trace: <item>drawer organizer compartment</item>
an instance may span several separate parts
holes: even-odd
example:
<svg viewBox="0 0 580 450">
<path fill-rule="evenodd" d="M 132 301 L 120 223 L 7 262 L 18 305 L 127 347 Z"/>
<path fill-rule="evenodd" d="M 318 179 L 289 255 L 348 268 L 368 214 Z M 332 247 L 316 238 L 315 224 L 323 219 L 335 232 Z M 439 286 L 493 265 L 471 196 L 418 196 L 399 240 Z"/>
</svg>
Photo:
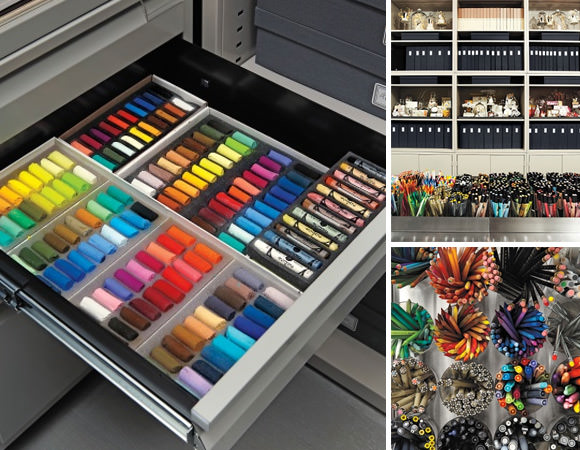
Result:
<svg viewBox="0 0 580 450">
<path fill-rule="evenodd" d="M 77 150 L 110 170 L 115 171 L 135 158 L 180 127 L 188 118 L 196 114 L 206 103 L 200 99 L 155 76 L 151 76 L 143 80 L 100 108 L 61 136 Z"/>
<path fill-rule="evenodd" d="M 249 245 L 250 256 L 275 273 L 301 289 L 306 289 L 336 257 L 385 206 L 386 194 L 386 174 L 381 168 L 350 152 L 309 188 L 299 195 L 296 201 Z"/>
<path fill-rule="evenodd" d="M 261 265 L 244 253 L 274 225 L 291 212 L 324 180 L 324 166 L 264 134 L 205 105 L 172 130 L 113 172 L 60 139 L 50 140 L 0 173 L 2 183 L 16 177 L 34 162 L 55 159 L 84 180 L 84 184 L 66 175 L 63 184 L 74 182 L 81 192 L 8 242 L 0 253 L 4 269 L 0 276 L 0 290 L 8 294 L 4 301 L 34 319 L 187 442 L 205 450 L 230 448 L 233 443 L 333 331 L 384 272 L 386 214 L 381 205 L 349 240 L 357 239 L 357 245 L 342 246 L 300 291 L 300 283 L 275 266 Z M 163 157 L 174 165 L 181 160 L 183 168 L 152 190 L 132 181 L 138 179 L 145 184 L 153 179 L 140 173 Z M 177 190 L 186 170 L 197 177 L 191 198 L 178 208 L 169 202 L 156 201 L 160 193 L 175 195 L 167 186 Z M 202 209 L 231 199 L 244 205 L 217 224 L 196 219 Z M 226 148 L 234 138 L 250 150 L 230 167 L 222 166 L 224 172 L 213 183 L 202 178 L 217 167 L 202 161 L 230 164 L 217 156 L 236 156 Z M 338 168 L 354 178 L 380 169 L 350 154 Z M 216 139 L 198 152 L 188 147 L 177 150 L 185 139 L 198 142 L 194 133 L 212 133 Z M 190 102 L 194 97 L 156 77 L 149 77 L 140 88 L 152 80 Z M 70 138 L 102 114 L 102 110 L 65 135 Z M 243 173 L 259 176 L 267 183 L 252 188 Z M 43 187 L 25 175 L 23 179 L 41 191 Z M 166 154 L 172 150 L 191 162 Z M 19 230 L 7 221 L 8 230 L 3 233 Z M 194 163 L 206 171 L 193 172 Z M 118 98 L 109 103 L 108 109 L 119 103 Z M 176 167 L 162 162 L 163 170 Z M 19 205 L 9 204 L 7 212 Z"/>
</svg>

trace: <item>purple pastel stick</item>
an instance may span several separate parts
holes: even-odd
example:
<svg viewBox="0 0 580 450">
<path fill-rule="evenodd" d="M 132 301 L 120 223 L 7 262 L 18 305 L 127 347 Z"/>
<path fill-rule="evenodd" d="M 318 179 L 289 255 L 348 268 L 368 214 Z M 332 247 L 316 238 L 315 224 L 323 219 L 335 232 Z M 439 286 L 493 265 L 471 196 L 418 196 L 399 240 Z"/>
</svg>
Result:
<svg viewBox="0 0 580 450">
<path fill-rule="evenodd" d="M 136 278 L 124 269 L 118 269 L 113 275 L 126 286 L 134 292 L 139 292 L 143 289 L 144 285 L 141 281 Z"/>
<path fill-rule="evenodd" d="M 280 173 L 282 166 L 276 162 L 266 156 L 261 156 L 258 161 L 258 163 L 264 167 L 277 173 Z"/>
<path fill-rule="evenodd" d="M 193 390 L 199 397 L 202 397 L 214 386 L 194 370 L 187 366 L 184 366 L 180 371 L 178 375 L 179 380 L 183 382 L 187 386 Z"/>
<path fill-rule="evenodd" d="M 99 130 L 95 128 L 92 128 L 91 130 L 91 134 L 92 134 L 96 137 L 103 142 L 108 143 L 112 138 Z"/>
<path fill-rule="evenodd" d="M 269 157 L 279 163 L 285 166 L 287 166 L 291 164 L 292 163 L 292 159 L 291 159 L 286 156 L 275 151 L 276 150 L 271 149 L 268 154 Z"/>
</svg>

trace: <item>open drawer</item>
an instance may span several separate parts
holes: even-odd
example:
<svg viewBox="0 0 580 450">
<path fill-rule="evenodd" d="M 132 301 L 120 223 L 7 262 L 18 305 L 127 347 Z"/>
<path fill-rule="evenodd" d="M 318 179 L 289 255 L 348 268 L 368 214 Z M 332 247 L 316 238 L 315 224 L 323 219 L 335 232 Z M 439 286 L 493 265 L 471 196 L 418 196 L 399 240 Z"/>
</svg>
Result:
<svg viewBox="0 0 580 450">
<path fill-rule="evenodd" d="M 73 198 L 57 213 L 37 220 L 29 229 L 5 244 L 0 272 L 0 293 L 6 303 L 30 316 L 184 440 L 201 449 L 229 449 L 380 277 L 385 269 L 386 209 L 378 211 L 306 289 L 300 290 L 240 252 L 236 251 L 210 233 L 136 189 L 127 182 L 59 139 L 52 139 L 0 172 L 2 182 L 14 177 L 31 164 L 49 156 L 55 150 L 76 165 L 83 167 L 92 174 L 90 186 L 84 186 L 81 195 Z M 172 329 L 201 306 L 207 298 L 241 269 L 294 301 L 275 321 L 211 387 L 201 394 L 178 380 L 176 375 L 151 359 L 150 353 Z M 78 307 L 103 287 L 141 251 L 174 226 L 196 241 L 184 245 L 184 252 L 196 251 L 198 244 L 212 250 L 213 265 L 190 287 L 185 287 L 186 295 L 142 331 L 119 326 L 121 312 L 117 309 L 109 313 L 92 305 L 89 309 L 100 321 L 94 319 Z M 94 203 L 102 193 L 110 193 L 112 185 L 150 211 L 151 224 L 138 230 L 125 241 L 113 233 L 119 241 L 119 252 L 105 256 L 97 267 L 89 269 L 72 284 L 60 284 L 58 277 L 50 279 L 62 293 L 48 288 L 30 272 L 47 272 L 45 267 L 21 251 L 45 240 L 46 233 L 57 226 L 70 224 L 69 216 L 82 209 L 99 215 Z M 236 122 L 242 130 L 323 173 L 326 169 L 323 165 L 252 129 Z M 171 132 L 163 142 L 168 142 L 186 128 L 186 123 Z M 79 250 L 79 244 L 73 237 L 65 253 L 70 257 L 70 249 Z M 10 258 L 24 256 L 29 271 Z M 161 150 L 162 143 L 149 147 L 142 156 Z M 153 274 L 142 288 L 160 280 L 160 275 Z M 193 122 L 211 112 L 207 109 L 191 118 Z M 110 330 L 112 321 L 121 332 L 122 337 Z M 243 314 L 236 310 L 231 318 L 234 322 Z M 248 297 L 249 303 L 254 305 L 257 295 Z M 103 216 L 102 220 L 112 225 L 111 218 Z M 200 359 L 198 352 L 188 363 Z M 223 329 L 216 326 L 218 335 L 223 335 Z M 118 205 L 120 215 L 127 210 Z M 68 264 L 58 268 L 71 270 Z"/>
</svg>

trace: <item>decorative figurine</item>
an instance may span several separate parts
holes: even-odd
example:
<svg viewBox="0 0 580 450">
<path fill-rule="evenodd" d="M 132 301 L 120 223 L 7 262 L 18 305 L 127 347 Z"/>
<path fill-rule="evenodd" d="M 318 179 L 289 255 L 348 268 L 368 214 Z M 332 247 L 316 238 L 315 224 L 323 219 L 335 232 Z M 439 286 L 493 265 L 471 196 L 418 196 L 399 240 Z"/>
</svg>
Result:
<svg viewBox="0 0 580 450">
<path fill-rule="evenodd" d="M 436 15 L 437 19 L 436 20 L 436 25 L 441 28 L 447 27 L 447 21 L 445 16 L 443 12 L 442 11 L 438 11 Z"/>
<path fill-rule="evenodd" d="M 427 15 L 420 9 L 419 9 L 412 14 L 411 22 L 412 28 L 414 30 L 420 31 L 428 29 L 427 28 Z"/>
<path fill-rule="evenodd" d="M 568 23 L 572 25 L 576 25 L 576 24 L 580 23 L 580 14 L 578 10 L 574 9 L 568 12 Z"/>
</svg>

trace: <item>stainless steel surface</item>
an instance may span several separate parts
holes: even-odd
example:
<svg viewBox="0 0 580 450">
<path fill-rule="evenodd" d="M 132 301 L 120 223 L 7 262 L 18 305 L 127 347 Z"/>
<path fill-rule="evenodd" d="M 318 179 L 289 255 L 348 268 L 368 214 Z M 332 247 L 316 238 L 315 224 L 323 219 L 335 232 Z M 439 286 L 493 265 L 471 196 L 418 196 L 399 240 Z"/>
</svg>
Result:
<svg viewBox="0 0 580 450">
<path fill-rule="evenodd" d="M 532 242 L 536 241 L 575 242 L 580 241 L 580 219 L 574 218 L 472 218 L 446 217 L 391 217 L 391 239 L 395 242 L 480 242 L 484 241 L 501 242 Z"/>
<path fill-rule="evenodd" d="M 310 360 L 309 364 L 337 383 L 364 400 L 380 411 L 386 414 L 386 387 L 385 383 L 386 375 L 386 360 L 385 356 L 375 351 L 341 331 L 336 330 Z"/>
<path fill-rule="evenodd" d="M 441 308 L 446 307 L 447 303 L 436 296 L 427 279 L 412 289 L 408 287 L 398 290 L 393 288 L 393 300 L 403 302 L 409 299 L 420 303 L 431 315 L 435 319 Z M 433 342 L 431 348 L 419 358 L 423 360 L 434 370 L 438 381 L 444 371 L 454 360 L 443 355 Z M 507 363 L 511 360 L 506 357 L 489 344 L 485 351 L 475 361 L 481 363 L 487 367 L 493 376 L 499 371 L 502 365 Z M 485 413 L 475 416 L 486 424 L 493 434 L 499 423 L 509 417 L 507 410 L 501 408 L 495 399 Z M 549 428 L 556 418 L 564 414 L 564 410 L 555 400 L 551 394 L 548 405 L 529 415 L 536 418 Z M 435 421 L 440 431 L 444 424 L 455 416 L 444 407 L 438 393 L 430 403 L 427 412 Z M 495 310 L 506 300 L 491 291 L 489 295 L 478 306 L 487 316 L 491 322 L 495 314 Z M 549 370 L 553 370 L 555 365 L 551 360 L 552 346 L 547 342 L 542 349 L 532 357 L 537 360 Z M 542 306 L 541 311 L 545 312 L 546 308 Z"/>
<path fill-rule="evenodd" d="M 379 450 L 385 449 L 385 416 L 309 368 L 304 367 L 264 412 L 233 448 L 233 450 L 350 450 L 356 449 Z M 79 450 L 150 450 L 185 450 L 191 448 L 166 430 L 133 402 L 95 373 L 90 376 L 50 411 L 11 446 L 11 450 L 45 450 L 73 448 Z"/>
<path fill-rule="evenodd" d="M 90 368 L 26 316 L 15 312 L 6 305 L 0 304 L 0 378 L 0 450 L 4 449 L 87 374 Z"/>
</svg>

